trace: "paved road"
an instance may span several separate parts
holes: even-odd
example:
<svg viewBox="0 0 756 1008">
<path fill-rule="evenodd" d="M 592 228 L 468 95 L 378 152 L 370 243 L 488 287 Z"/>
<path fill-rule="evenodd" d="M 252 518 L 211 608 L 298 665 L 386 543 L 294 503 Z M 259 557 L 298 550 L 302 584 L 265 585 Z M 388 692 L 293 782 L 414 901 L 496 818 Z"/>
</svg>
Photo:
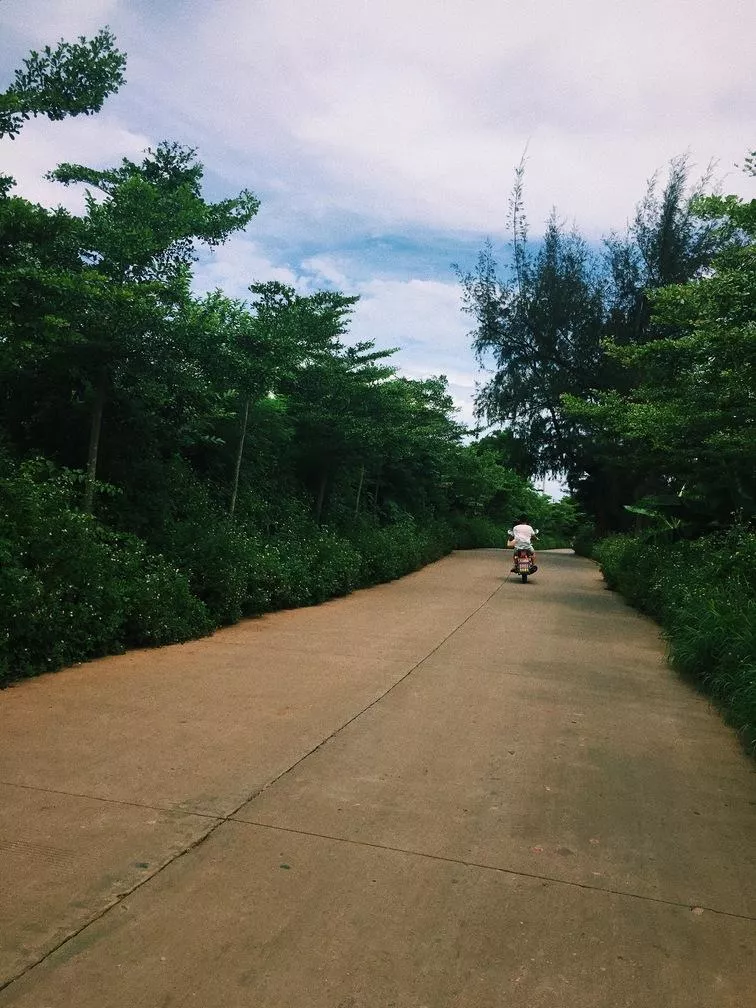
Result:
<svg viewBox="0 0 756 1008">
<path fill-rule="evenodd" d="M 456 554 L 410 577 L 315 608 L 275 614 L 188 644 L 105 659 L 23 684 L 0 694 L 0 984 L 1 1008 L 544 1008 L 742 1008 L 756 1005 L 756 788 L 753 768 L 708 703 L 666 669 L 656 629 L 604 588 L 593 564 L 565 553 L 542 555 L 542 572 L 527 586 L 506 578 L 506 557 L 496 550 Z"/>
</svg>

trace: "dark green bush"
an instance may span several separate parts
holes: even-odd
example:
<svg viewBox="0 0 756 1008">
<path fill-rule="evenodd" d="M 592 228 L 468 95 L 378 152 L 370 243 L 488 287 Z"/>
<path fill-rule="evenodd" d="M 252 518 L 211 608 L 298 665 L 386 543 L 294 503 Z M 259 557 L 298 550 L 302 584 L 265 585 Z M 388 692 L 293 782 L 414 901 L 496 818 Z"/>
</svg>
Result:
<svg viewBox="0 0 756 1008">
<path fill-rule="evenodd" d="M 4 628 L 0 638 L 0 684 L 130 647 L 159 645 L 195 637 L 240 618 L 280 608 L 314 604 L 361 587 L 396 578 L 448 552 L 454 546 L 452 529 L 443 522 L 432 521 L 422 529 L 409 516 L 388 527 L 365 521 L 345 532 L 319 528 L 310 520 L 296 514 L 265 541 L 255 530 L 235 525 L 205 497 L 169 516 L 161 530 L 167 557 L 151 552 L 147 544 L 132 534 L 114 531 L 76 508 L 75 494 L 78 485 L 46 462 L 27 463 L 14 471 L 6 458 L 0 461 L 0 611 Z"/>
<path fill-rule="evenodd" d="M 571 546 L 578 555 L 589 557 L 593 557 L 593 550 L 598 541 L 597 530 L 593 525 L 587 523 L 579 526 L 572 537 Z"/>
<path fill-rule="evenodd" d="M 191 590 L 205 605 L 215 625 L 227 625 L 238 621 L 244 613 L 250 572 L 254 565 L 257 543 L 221 515 L 205 511 L 201 511 L 181 521 L 173 521 L 167 529 L 164 548 L 167 556 L 186 576 Z"/>
<path fill-rule="evenodd" d="M 611 536 L 595 545 L 594 555 L 601 565 L 607 584 L 620 592 L 634 605 L 660 622 L 669 645 L 670 658 L 674 666 L 697 681 L 722 707 L 731 721 L 742 733 L 747 745 L 756 749 L 756 534 L 741 530 L 734 530 L 724 535 L 674 543 L 655 542 L 624 535 Z"/>
<path fill-rule="evenodd" d="M 359 557 L 359 586 L 365 587 L 396 579 L 442 556 L 452 548 L 443 534 L 441 523 L 430 522 L 427 527 L 421 527 L 408 516 L 402 516 L 401 520 L 389 525 L 380 525 L 374 521 L 364 519 L 349 530 L 348 537 Z"/>
<path fill-rule="evenodd" d="M 206 607 L 191 593 L 186 577 L 161 556 L 150 554 L 144 543 L 131 536 L 113 536 L 113 544 L 119 549 L 110 573 L 117 582 L 121 598 L 122 620 L 121 631 L 124 647 L 160 646 L 197 637 L 213 631 L 214 624 Z"/>
<path fill-rule="evenodd" d="M 330 598 L 347 594 L 359 585 L 360 563 L 360 555 L 354 545 L 346 539 L 329 530 L 321 529 L 316 531 L 307 539 L 300 543 L 289 543 L 289 547 L 292 552 L 299 552 L 306 565 L 309 588 L 306 601 L 317 604 Z"/>
<path fill-rule="evenodd" d="M 39 462 L 28 463 L 12 473 L 6 464 L 0 476 L 0 611 L 5 629 L 0 637 L 0 683 L 132 647 L 187 639 L 208 631 L 211 625 L 205 607 L 191 594 L 185 578 L 161 557 L 148 554 L 144 544 L 132 536 L 115 533 L 71 505 L 71 489 L 64 477 Z"/>
<path fill-rule="evenodd" d="M 456 515 L 452 520 L 456 548 L 462 549 L 479 548 L 506 548 L 508 537 L 507 529 L 488 518 L 480 516 L 465 517 Z"/>
<path fill-rule="evenodd" d="M 184 466 L 167 467 L 162 503 L 143 530 L 148 541 L 128 532 L 117 531 L 79 509 L 80 480 L 42 460 L 14 468 L 6 456 L 0 454 L 0 612 L 5 630 L 0 637 L 0 683 L 136 646 L 160 645 L 199 636 L 218 626 L 273 610 L 312 604 L 402 576 L 442 557 L 454 548 L 505 547 L 508 532 L 492 519 L 480 516 L 427 517 L 423 522 L 396 507 L 389 522 L 366 516 L 337 528 L 318 527 L 303 504 L 291 498 L 263 533 L 250 516 L 234 522 Z M 110 519 L 117 511 L 118 499 L 101 507 Z"/>
</svg>

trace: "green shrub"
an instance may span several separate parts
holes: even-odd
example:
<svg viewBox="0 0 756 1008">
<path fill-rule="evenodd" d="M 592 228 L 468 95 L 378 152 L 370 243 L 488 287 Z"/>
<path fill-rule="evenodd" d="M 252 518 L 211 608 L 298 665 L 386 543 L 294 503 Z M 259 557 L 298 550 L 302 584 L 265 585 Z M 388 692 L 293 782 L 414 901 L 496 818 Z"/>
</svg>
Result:
<svg viewBox="0 0 756 1008">
<path fill-rule="evenodd" d="M 123 643 L 125 647 L 152 647 L 192 639 L 212 631 L 215 626 L 206 607 L 191 592 L 186 577 L 167 562 L 163 557 L 149 553 L 144 543 L 131 536 L 121 535 L 113 539 L 119 550 L 110 573 L 117 582 L 121 598 Z"/>
<path fill-rule="evenodd" d="M 0 638 L 0 683 L 136 646 L 181 641 L 208 631 L 211 625 L 205 608 L 191 593 L 185 578 L 161 557 L 151 555 L 137 538 L 113 532 L 72 506 L 70 484 L 43 463 L 33 461 L 10 473 L 6 466 L 0 476 L 0 622 L 5 628 Z"/>
<path fill-rule="evenodd" d="M 621 592 L 632 604 L 661 622 L 669 647 L 670 660 L 676 668 L 695 679 L 718 702 L 751 748 L 756 749 L 756 535 L 745 530 L 734 530 L 728 534 L 675 543 L 656 542 L 624 535 L 611 536 L 599 542 L 593 550 L 609 586 Z"/>
<path fill-rule="evenodd" d="M 7 629 L 0 634 L 0 683 L 133 647 L 161 645 L 202 635 L 216 627 L 277 609 L 315 604 L 362 587 L 393 580 L 433 562 L 455 548 L 506 547 L 507 529 L 485 516 L 427 517 L 422 521 L 396 506 L 383 524 L 374 516 L 345 520 L 340 528 L 318 527 L 304 504 L 293 498 L 268 515 L 265 535 L 251 513 L 231 521 L 222 504 L 182 465 L 167 466 L 159 504 L 137 534 L 115 530 L 78 508 L 80 481 L 42 460 L 15 467 L 0 453 L 0 618 Z M 102 500 L 102 513 L 114 522 L 121 499 Z"/>
<path fill-rule="evenodd" d="M 456 516 L 451 520 L 455 538 L 455 547 L 459 549 L 488 548 L 506 548 L 508 537 L 507 529 L 489 518 L 478 516 Z"/>
<path fill-rule="evenodd" d="M 215 625 L 227 625 L 238 621 L 244 613 L 249 579 L 249 570 L 254 564 L 254 557 L 257 544 L 221 514 L 202 510 L 183 520 L 174 520 L 166 527 L 164 548 L 167 556 L 187 578 L 192 592 L 204 603 Z"/>
<path fill-rule="evenodd" d="M 587 557 L 593 557 L 593 552 L 598 540 L 597 531 L 594 525 L 588 524 L 582 524 L 577 529 L 573 535 L 571 544 L 576 554 Z"/>
<path fill-rule="evenodd" d="M 331 598 L 347 594 L 359 584 L 360 559 L 359 553 L 353 544 L 346 539 L 329 530 L 319 529 L 309 539 L 293 547 L 300 550 L 306 562 L 309 587 L 307 602 L 316 604 Z"/>
<path fill-rule="evenodd" d="M 429 562 L 425 557 L 429 555 L 429 541 L 410 518 L 382 527 L 373 521 L 363 520 L 349 532 L 350 539 L 360 558 L 359 585 L 365 587 L 393 580 Z"/>
</svg>

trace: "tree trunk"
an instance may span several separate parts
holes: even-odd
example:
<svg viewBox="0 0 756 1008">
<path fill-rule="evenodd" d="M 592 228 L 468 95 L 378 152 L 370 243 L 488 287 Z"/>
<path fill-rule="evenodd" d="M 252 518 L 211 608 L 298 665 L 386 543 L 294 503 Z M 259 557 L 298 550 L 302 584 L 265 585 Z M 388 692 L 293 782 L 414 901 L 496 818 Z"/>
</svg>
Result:
<svg viewBox="0 0 756 1008">
<path fill-rule="evenodd" d="M 235 464 L 231 499 L 229 512 L 231 517 L 233 517 L 235 510 L 237 498 L 241 464 L 242 460 L 247 429 L 250 406 L 250 398 L 246 397 L 240 435 Z"/>
<path fill-rule="evenodd" d="M 85 511 L 91 513 L 94 499 L 94 489 L 97 467 L 99 447 L 107 384 L 107 369 L 103 367 L 100 373 L 96 389 L 91 422 L 87 467 L 83 500 L 83 507 Z"/>
<path fill-rule="evenodd" d="M 315 518 L 318 525 L 320 524 L 324 505 L 328 480 L 328 474 L 324 471 L 321 476 L 316 503 L 316 511 Z"/>
<path fill-rule="evenodd" d="M 365 474 L 365 468 L 362 464 L 360 471 L 360 478 L 357 491 L 354 515 L 355 519 L 358 517 L 363 486 Z"/>
</svg>

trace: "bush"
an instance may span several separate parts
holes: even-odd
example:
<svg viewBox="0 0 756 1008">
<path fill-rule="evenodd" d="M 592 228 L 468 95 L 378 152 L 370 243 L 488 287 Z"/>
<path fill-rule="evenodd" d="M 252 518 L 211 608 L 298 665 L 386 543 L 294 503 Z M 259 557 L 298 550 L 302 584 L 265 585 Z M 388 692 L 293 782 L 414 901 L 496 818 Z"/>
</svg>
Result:
<svg viewBox="0 0 756 1008">
<path fill-rule="evenodd" d="M 587 557 L 593 557 L 593 551 L 598 541 L 598 537 L 596 527 L 590 524 L 583 524 L 578 527 L 573 536 L 571 545 L 576 554 Z"/>
<path fill-rule="evenodd" d="M 249 514 L 235 522 L 185 466 L 167 467 L 160 505 L 153 508 L 151 521 L 140 530 L 147 540 L 127 531 L 117 531 L 78 509 L 80 479 L 41 460 L 14 467 L 0 452 L 0 617 L 7 628 L 0 636 L 0 684 L 131 647 L 161 645 L 202 635 L 221 625 L 277 609 L 316 604 L 359 588 L 393 580 L 436 560 L 455 548 L 506 547 L 507 530 L 490 518 L 479 516 L 426 517 L 422 522 L 396 506 L 388 523 L 366 516 L 336 528 L 318 527 L 303 504 L 292 498 L 277 513 L 264 535 Z M 112 521 L 117 514 L 119 499 L 103 500 L 103 511 Z"/>
<path fill-rule="evenodd" d="M 164 548 L 168 557 L 186 576 L 192 592 L 206 606 L 214 625 L 227 625 L 238 621 L 244 613 L 250 572 L 254 565 L 257 543 L 222 515 L 201 511 L 181 521 L 174 521 L 167 527 Z"/>
<path fill-rule="evenodd" d="M 364 586 L 396 578 L 446 553 L 453 546 L 453 531 L 443 522 L 431 521 L 424 529 L 406 515 L 387 527 L 367 520 L 344 532 L 319 527 L 297 510 L 266 540 L 253 528 L 233 524 L 201 489 L 186 481 L 177 489 L 173 508 L 153 535 L 162 539 L 165 557 L 134 535 L 111 530 L 75 506 L 76 483 L 45 461 L 30 462 L 14 470 L 6 459 L 0 458 L 0 612 L 5 629 L 0 636 L 0 684 L 135 646 L 160 645 L 196 637 L 240 618 L 282 608 L 315 604 Z"/>
<path fill-rule="evenodd" d="M 118 548 L 110 575 L 117 583 L 121 601 L 121 631 L 124 647 L 152 647 L 188 640 L 211 632 L 215 627 L 207 608 L 191 592 L 186 577 L 159 555 L 149 554 L 145 544 L 132 536 L 111 534 L 113 543 Z"/>
<path fill-rule="evenodd" d="M 344 595 L 352 591 L 359 583 L 361 560 L 359 552 L 351 542 L 326 529 L 317 529 L 309 538 L 298 544 L 290 544 L 290 548 L 299 552 L 302 559 L 306 564 L 308 584 L 307 602 L 316 604 L 331 598 Z"/>
<path fill-rule="evenodd" d="M 455 537 L 455 547 L 459 549 L 488 548 L 506 548 L 508 539 L 508 530 L 488 517 L 474 517 L 456 516 L 451 522 Z"/>
<path fill-rule="evenodd" d="M 0 476 L 0 613 L 4 630 L 0 638 L 0 683 L 136 646 L 181 641 L 208 631 L 211 625 L 205 607 L 191 594 L 186 579 L 160 556 L 149 555 L 143 543 L 132 536 L 115 533 L 72 506 L 70 484 L 43 462 L 27 463 L 12 474 L 5 469 Z"/>
<path fill-rule="evenodd" d="M 669 645 L 670 660 L 676 668 L 695 679 L 715 699 L 742 734 L 748 746 L 756 751 L 756 535 L 745 530 L 734 530 L 728 534 L 675 543 L 661 543 L 619 534 L 600 541 L 593 550 L 609 586 L 620 591 L 631 603 L 660 622 Z"/>
<path fill-rule="evenodd" d="M 381 526 L 375 521 L 363 519 L 349 531 L 349 537 L 360 558 L 359 586 L 364 587 L 396 579 L 437 559 L 449 552 L 453 547 L 453 539 L 450 528 L 443 522 L 432 521 L 422 528 L 409 516 L 403 515 L 393 524 Z"/>
</svg>

